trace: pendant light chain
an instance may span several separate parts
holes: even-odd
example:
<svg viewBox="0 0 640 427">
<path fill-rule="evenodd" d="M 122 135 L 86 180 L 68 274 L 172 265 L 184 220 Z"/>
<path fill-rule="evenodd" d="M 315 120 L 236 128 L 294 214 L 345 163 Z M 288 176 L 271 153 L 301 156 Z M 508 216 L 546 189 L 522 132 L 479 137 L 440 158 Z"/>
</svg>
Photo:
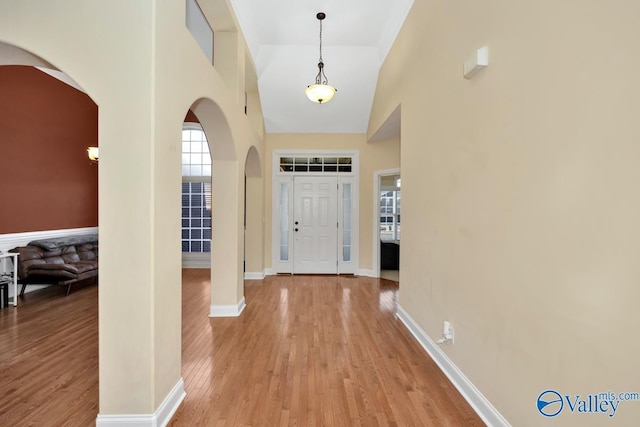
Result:
<svg viewBox="0 0 640 427">
<path fill-rule="evenodd" d="M 322 34 L 323 26 L 322 21 L 323 23 L 324 15 L 319 21 L 320 26 L 319 29 L 319 61 L 318 66 L 319 70 L 318 74 L 316 78 L 316 84 L 326 85 L 328 84 L 328 80 L 324 72 L 324 64 L 322 54 Z"/>
<path fill-rule="evenodd" d="M 322 54 L 322 20 L 319 20 L 320 24 L 319 41 L 319 60 L 322 64 L 323 61 Z"/>
</svg>

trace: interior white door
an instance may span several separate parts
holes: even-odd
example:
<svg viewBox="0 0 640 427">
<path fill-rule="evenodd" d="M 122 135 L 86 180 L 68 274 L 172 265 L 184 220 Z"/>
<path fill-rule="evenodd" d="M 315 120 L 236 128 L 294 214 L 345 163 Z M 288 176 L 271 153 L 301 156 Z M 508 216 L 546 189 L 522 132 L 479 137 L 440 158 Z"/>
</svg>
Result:
<svg viewBox="0 0 640 427">
<path fill-rule="evenodd" d="M 338 229 L 337 202 L 337 177 L 294 177 L 294 217 L 293 234 L 294 258 L 293 269 L 294 274 L 337 274 L 337 233 Z"/>
</svg>

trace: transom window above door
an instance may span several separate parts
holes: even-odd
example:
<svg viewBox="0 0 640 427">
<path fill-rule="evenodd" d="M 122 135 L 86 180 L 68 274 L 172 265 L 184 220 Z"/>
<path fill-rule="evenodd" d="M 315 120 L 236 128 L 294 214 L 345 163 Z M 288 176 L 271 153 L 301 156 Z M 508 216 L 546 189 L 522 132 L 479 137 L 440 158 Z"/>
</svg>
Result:
<svg viewBox="0 0 640 427">
<path fill-rule="evenodd" d="M 335 172 L 352 173 L 352 157 L 342 157 L 328 156 L 324 157 L 312 156 L 297 156 L 295 157 L 280 157 L 279 162 L 280 172 L 301 173 L 330 173 Z"/>
</svg>

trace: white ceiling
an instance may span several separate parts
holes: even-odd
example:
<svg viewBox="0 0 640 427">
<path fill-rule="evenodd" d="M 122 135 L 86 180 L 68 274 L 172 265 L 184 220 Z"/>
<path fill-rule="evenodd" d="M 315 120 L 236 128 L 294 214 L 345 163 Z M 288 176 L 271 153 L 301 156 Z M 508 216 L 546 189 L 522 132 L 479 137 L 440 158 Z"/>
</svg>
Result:
<svg viewBox="0 0 640 427">
<path fill-rule="evenodd" d="M 255 63 L 266 131 L 270 133 L 366 133 L 379 70 L 414 0 L 278 0 L 230 0 Z M 323 58 L 328 82 L 338 90 L 333 100 L 325 104 L 314 104 L 305 97 L 304 89 L 315 80 L 319 55 L 319 22 L 315 16 L 319 12 L 327 13 L 323 24 Z"/>
</svg>

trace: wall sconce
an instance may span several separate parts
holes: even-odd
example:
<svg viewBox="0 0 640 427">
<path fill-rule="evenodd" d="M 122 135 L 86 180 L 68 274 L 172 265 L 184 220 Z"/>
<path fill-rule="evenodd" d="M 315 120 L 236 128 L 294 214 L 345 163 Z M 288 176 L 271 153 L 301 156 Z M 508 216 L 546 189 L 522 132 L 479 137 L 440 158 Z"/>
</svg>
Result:
<svg viewBox="0 0 640 427">
<path fill-rule="evenodd" d="M 99 148 L 97 147 L 88 147 L 87 150 L 87 154 L 90 160 L 97 162 L 99 158 Z"/>
</svg>

